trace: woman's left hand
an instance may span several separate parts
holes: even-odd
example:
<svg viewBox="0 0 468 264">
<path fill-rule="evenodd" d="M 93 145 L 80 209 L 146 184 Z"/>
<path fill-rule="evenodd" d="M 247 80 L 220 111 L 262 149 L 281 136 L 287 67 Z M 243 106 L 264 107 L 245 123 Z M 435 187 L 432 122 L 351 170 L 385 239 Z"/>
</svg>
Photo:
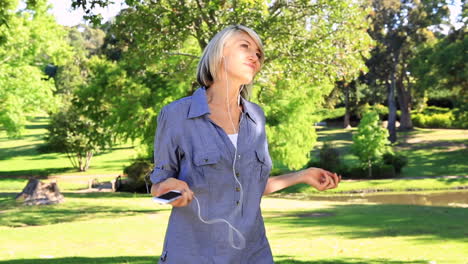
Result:
<svg viewBox="0 0 468 264">
<path fill-rule="evenodd" d="M 320 191 L 324 191 L 330 189 L 336 188 L 341 180 L 341 176 L 323 169 L 317 168 L 309 168 L 304 170 L 300 171 L 301 175 L 300 176 L 302 182 L 307 184 L 315 188 Z"/>
</svg>

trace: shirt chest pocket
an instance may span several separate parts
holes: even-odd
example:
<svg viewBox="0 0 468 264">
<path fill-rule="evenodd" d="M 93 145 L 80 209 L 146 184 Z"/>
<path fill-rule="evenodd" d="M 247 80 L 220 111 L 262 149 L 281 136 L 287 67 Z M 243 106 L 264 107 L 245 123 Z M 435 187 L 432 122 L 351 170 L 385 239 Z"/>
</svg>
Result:
<svg viewBox="0 0 468 264">
<path fill-rule="evenodd" d="M 191 176 L 194 186 L 201 185 L 206 185 L 213 184 L 216 179 L 216 175 L 220 175 L 220 170 L 222 170 L 220 162 L 221 160 L 221 154 L 218 152 L 212 151 L 210 152 L 201 152 L 195 153 L 192 159 L 194 165 L 193 169 L 194 173 Z"/>
<path fill-rule="evenodd" d="M 255 153 L 255 160 L 256 160 L 259 172 L 259 180 L 262 181 L 266 180 L 269 176 L 270 172 L 272 168 L 272 162 L 270 157 L 267 152 L 266 154 L 264 151 L 256 150 Z"/>
</svg>

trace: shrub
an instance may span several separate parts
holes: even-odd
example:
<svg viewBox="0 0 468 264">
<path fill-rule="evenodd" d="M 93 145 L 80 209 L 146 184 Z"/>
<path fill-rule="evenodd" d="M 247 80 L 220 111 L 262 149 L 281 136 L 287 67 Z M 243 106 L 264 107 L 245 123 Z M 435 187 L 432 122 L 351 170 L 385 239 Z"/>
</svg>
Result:
<svg viewBox="0 0 468 264">
<path fill-rule="evenodd" d="M 110 130 L 101 126 L 100 122 L 96 122 L 82 114 L 80 109 L 76 105 L 72 105 L 67 108 L 51 116 L 51 121 L 47 128 L 48 132 L 46 139 L 47 144 L 40 147 L 40 152 L 49 152 L 54 151 L 66 153 L 72 165 L 80 171 L 86 171 L 89 167 L 92 158 L 95 153 L 111 147 L 114 141 L 114 139 Z"/>
<path fill-rule="evenodd" d="M 126 184 L 122 186 L 122 190 L 134 192 L 140 192 L 147 193 L 147 182 L 150 186 L 149 178 L 145 179 L 145 178 L 151 171 L 153 167 L 152 163 L 146 160 L 137 160 L 129 166 L 124 169 L 124 173 L 128 175 L 128 180 Z"/>
<path fill-rule="evenodd" d="M 320 150 L 319 155 L 319 167 L 330 171 L 335 171 L 339 168 L 341 164 L 338 150 L 335 148 L 331 142 L 325 142 Z"/>
<path fill-rule="evenodd" d="M 339 172 L 336 172 L 341 175 L 342 175 L 343 179 L 360 179 L 367 178 L 368 176 L 368 172 L 367 168 L 364 168 L 360 166 L 358 167 L 353 167 L 341 166 Z"/>
<path fill-rule="evenodd" d="M 429 106 L 418 112 L 416 111 L 412 112 L 412 120 L 413 124 L 417 127 L 426 128 L 457 128 L 464 129 L 468 128 L 468 104 L 463 104 L 458 108 L 451 109 L 433 106 Z"/>
<path fill-rule="evenodd" d="M 453 112 L 448 112 L 444 113 L 437 113 L 429 115 L 426 115 L 421 113 L 412 115 L 412 120 L 414 125 L 418 127 L 427 128 L 454 128 L 454 117 L 452 113 Z"/>
<path fill-rule="evenodd" d="M 428 115 L 438 114 L 442 114 L 450 112 L 450 109 L 448 108 L 439 107 L 435 106 L 427 106 L 427 107 L 423 109 L 422 113 Z"/>
<path fill-rule="evenodd" d="M 468 103 L 460 108 L 457 108 L 453 109 L 454 120 L 453 125 L 458 128 L 465 129 L 467 129 L 468 127 Z"/>
<path fill-rule="evenodd" d="M 368 168 L 369 174 L 368 178 L 372 178 L 372 166 L 377 163 L 379 163 L 384 153 L 391 151 L 389 144 L 388 137 L 388 131 L 380 126 L 379 118 L 377 113 L 373 111 L 370 112 L 366 113 L 359 124 L 357 134 L 353 135 L 353 143 L 351 147 L 352 153 L 358 157 L 362 165 Z"/>
<path fill-rule="evenodd" d="M 396 154 L 388 152 L 383 155 L 383 161 L 385 165 L 388 165 L 393 166 L 394 169 L 397 174 L 401 173 L 401 169 L 405 166 L 406 166 L 408 162 L 407 157 L 401 154 Z"/>
<path fill-rule="evenodd" d="M 395 168 L 391 165 L 383 164 L 379 164 L 373 167 L 373 179 L 384 179 L 395 178 L 396 176 Z"/>
<path fill-rule="evenodd" d="M 411 119 L 412 117 L 412 122 L 414 126 L 423 128 L 426 127 L 426 122 L 427 116 L 423 114 L 417 113 L 416 114 L 412 114 Z"/>
<path fill-rule="evenodd" d="M 377 163 L 372 165 L 372 175 L 373 176 L 369 177 L 368 169 L 364 167 L 360 166 L 356 167 L 351 167 L 341 166 L 339 171 L 337 173 L 343 176 L 344 179 L 379 179 L 396 178 L 396 172 L 393 166 L 381 163 Z"/>
<path fill-rule="evenodd" d="M 437 128 L 452 128 L 453 114 L 450 112 L 443 114 L 434 114 L 427 118 L 426 123 L 428 127 Z"/>
</svg>

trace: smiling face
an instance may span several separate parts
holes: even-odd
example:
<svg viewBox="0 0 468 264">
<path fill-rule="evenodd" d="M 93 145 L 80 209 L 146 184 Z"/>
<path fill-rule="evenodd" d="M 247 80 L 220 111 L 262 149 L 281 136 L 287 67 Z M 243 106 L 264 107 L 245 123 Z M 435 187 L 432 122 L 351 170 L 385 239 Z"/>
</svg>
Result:
<svg viewBox="0 0 468 264">
<path fill-rule="evenodd" d="M 221 78 L 223 80 L 226 72 L 228 79 L 243 84 L 247 84 L 251 83 L 253 79 L 260 69 L 261 64 L 260 61 L 262 56 L 261 52 L 256 43 L 247 33 L 241 32 L 235 34 L 227 40 L 223 50 L 223 57 L 221 61 L 221 70 L 218 72 Z"/>
</svg>

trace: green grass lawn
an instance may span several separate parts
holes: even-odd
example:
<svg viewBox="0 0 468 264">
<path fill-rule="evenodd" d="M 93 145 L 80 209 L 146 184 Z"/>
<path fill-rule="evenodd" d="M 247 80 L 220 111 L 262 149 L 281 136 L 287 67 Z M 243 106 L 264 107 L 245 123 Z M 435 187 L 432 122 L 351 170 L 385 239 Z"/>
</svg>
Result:
<svg viewBox="0 0 468 264">
<path fill-rule="evenodd" d="M 59 175 L 84 177 L 63 177 L 57 180 L 61 190 L 74 190 L 87 188 L 88 180 L 100 175 L 99 182 L 109 180 L 122 173 L 124 166 L 129 165 L 136 154 L 135 148 L 130 144 L 122 144 L 106 152 L 95 155 L 92 160 L 90 169 L 86 172 L 77 172 L 72 168 L 65 154 L 55 153 L 39 153 L 37 147 L 45 143 L 43 138 L 46 132 L 47 118 L 41 117 L 34 117 L 28 122 L 25 135 L 20 139 L 8 139 L 4 131 L 0 131 L 0 191 L 20 191 L 26 184 L 26 176 L 32 176 L 44 178 Z M 402 177 L 464 176 L 468 175 L 468 163 L 466 159 L 468 152 L 466 145 L 468 141 L 468 130 L 452 129 L 416 129 L 411 132 L 398 132 L 398 141 L 395 147 L 396 151 L 405 154 L 409 160 L 408 166 L 403 168 Z M 395 191 L 404 191 L 410 189 L 419 189 L 430 190 L 445 189 L 468 185 L 466 179 L 435 179 L 413 180 L 376 180 L 359 182 L 349 181 L 344 181 L 338 189 L 330 190 L 329 193 L 346 192 L 354 190 L 385 189 Z M 352 142 L 352 135 L 357 129 L 317 128 L 319 138 L 314 151 L 316 155 L 323 142 L 333 142 L 339 151 L 344 163 L 350 165 L 358 163 L 357 158 L 350 153 L 350 146 Z M 295 192 L 316 193 L 312 189 L 302 185 L 298 185 L 285 191 L 288 192 Z"/>
<path fill-rule="evenodd" d="M 35 117 L 28 125 L 25 137 L 19 140 L 7 139 L 4 132 L 0 130 L 0 239 L 0 263 L 20 264 L 27 263 L 51 264 L 86 263 L 130 263 L 134 264 L 155 263 L 160 253 L 171 207 L 153 204 L 147 195 L 123 193 L 74 193 L 69 191 L 86 188 L 88 179 L 101 174 L 100 181 L 108 180 L 122 173 L 122 168 L 130 163 L 135 154 L 133 146 L 129 144 L 119 145 L 111 151 L 97 155 L 93 158 L 90 170 L 85 173 L 74 172 L 66 156 L 58 153 L 40 154 L 36 149 L 43 141 L 47 119 Z M 326 201 L 295 200 L 266 197 L 262 205 L 268 235 L 276 263 L 283 264 L 321 263 L 326 264 L 388 263 L 392 264 L 415 263 L 439 264 L 444 263 L 466 263 L 468 248 L 468 209 L 462 207 L 446 206 L 388 205 L 366 203 L 362 204 Z M 466 145 L 468 138 L 465 130 L 441 130 L 417 129 L 408 133 L 400 133 L 397 150 L 409 156 L 409 166 L 403 170 L 403 177 L 467 175 L 468 165 L 463 159 L 467 154 Z M 358 181 L 343 181 L 339 188 L 328 191 L 322 195 L 336 195 L 340 192 L 375 189 L 402 191 L 409 189 L 444 189 L 468 185 L 468 178 L 411 179 Z M 67 175 L 57 180 L 59 187 L 64 192 L 65 202 L 59 205 L 32 207 L 17 205 L 13 198 L 26 184 L 26 176 L 39 176 Z M 353 129 L 320 129 L 318 147 L 325 141 L 333 141 L 339 149 L 344 161 L 350 165 L 358 161 L 349 151 Z M 284 192 L 300 192 L 304 194 L 318 194 L 311 188 L 300 184 Z"/>
<path fill-rule="evenodd" d="M 375 192 L 373 191 L 382 192 L 399 192 L 421 190 L 446 190 L 464 187 L 468 187 L 468 177 L 464 177 L 460 178 L 437 178 L 415 179 L 393 179 L 371 180 L 364 180 L 360 181 L 350 180 L 343 180 L 338 187 L 339 188 L 327 190 L 326 194 L 315 189 L 305 184 L 299 184 L 282 190 L 283 193 L 295 193 L 328 195 L 336 195 L 342 193 L 357 192 L 355 191 L 366 192 Z"/>
<path fill-rule="evenodd" d="M 358 204 L 306 201 L 271 198 L 263 199 L 262 206 L 268 236 L 276 263 L 283 264 L 289 263 L 294 264 L 317 263 L 332 264 L 370 263 L 389 264 L 417 263 L 438 264 L 446 263 L 465 264 L 468 250 L 468 212 L 467 208 L 396 205 Z M 33 207 L 17 206 L 13 200 L 11 193 L 1 193 L 0 198 L 0 264 L 14 264 L 37 263 L 41 264 L 96 263 L 108 264 L 115 263 L 139 264 L 148 263 L 155 263 L 160 253 L 171 207 L 154 204 L 147 196 L 121 193 L 65 193 L 65 203 L 58 205 Z"/>
<path fill-rule="evenodd" d="M 89 170 L 85 172 L 78 172 L 72 168 L 71 164 L 66 155 L 62 153 L 41 153 L 36 149 L 43 144 L 48 119 L 43 117 L 33 117 L 27 124 L 24 136 L 20 139 L 9 139 L 6 135 L 5 131 L 0 131 L 0 177 L 32 176 L 39 177 L 58 175 L 117 175 L 122 174 L 123 168 L 129 165 L 136 154 L 134 147 L 129 143 L 117 145 L 113 149 L 100 153 L 95 154 L 91 161 L 91 166 Z"/>
<path fill-rule="evenodd" d="M 468 152 L 468 130 L 458 129 L 424 129 L 416 128 L 412 131 L 408 132 L 398 132 L 398 140 L 395 145 L 394 150 L 408 157 L 408 165 L 402 169 L 401 177 L 426 177 L 449 176 L 468 176 L 468 164 L 467 160 Z M 358 161 L 357 157 L 351 154 L 350 147 L 352 143 L 352 135 L 358 130 L 355 128 L 350 129 L 332 128 L 317 128 L 318 136 L 318 142 L 313 152 L 315 156 L 324 142 L 332 142 L 339 152 L 344 163 L 348 165 L 357 165 Z"/>
</svg>

